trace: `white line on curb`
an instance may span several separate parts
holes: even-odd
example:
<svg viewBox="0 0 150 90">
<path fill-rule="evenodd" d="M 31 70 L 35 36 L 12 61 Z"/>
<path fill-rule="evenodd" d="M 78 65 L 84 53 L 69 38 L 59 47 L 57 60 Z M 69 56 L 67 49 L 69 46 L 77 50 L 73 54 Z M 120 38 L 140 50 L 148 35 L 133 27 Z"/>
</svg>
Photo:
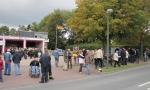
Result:
<svg viewBox="0 0 150 90">
<path fill-rule="evenodd" d="M 150 84 L 150 82 L 147 82 L 138 86 L 139 87 L 146 86 L 144 85 Z"/>
</svg>

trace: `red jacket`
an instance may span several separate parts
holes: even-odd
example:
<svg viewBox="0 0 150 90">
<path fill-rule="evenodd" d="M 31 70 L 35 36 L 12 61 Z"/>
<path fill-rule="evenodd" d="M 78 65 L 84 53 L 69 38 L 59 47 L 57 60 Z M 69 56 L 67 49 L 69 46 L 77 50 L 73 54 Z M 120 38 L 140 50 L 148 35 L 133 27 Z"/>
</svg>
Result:
<svg viewBox="0 0 150 90">
<path fill-rule="evenodd" d="M 3 70 L 4 67 L 3 62 L 3 61 L 0 57 L 0 70 Z"/>
</svg>

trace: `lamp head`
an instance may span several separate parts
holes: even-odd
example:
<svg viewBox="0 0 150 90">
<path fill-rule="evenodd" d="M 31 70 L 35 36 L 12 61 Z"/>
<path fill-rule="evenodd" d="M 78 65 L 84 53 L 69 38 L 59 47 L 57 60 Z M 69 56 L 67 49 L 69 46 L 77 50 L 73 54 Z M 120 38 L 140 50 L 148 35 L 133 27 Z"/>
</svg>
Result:
<svg viewBox="0 0 150 90">
<path fill-rule="evenodd" d="M 113 9 L 107 9 L 107 13 L 112 13 L 113 11 Z"/>
</svg>

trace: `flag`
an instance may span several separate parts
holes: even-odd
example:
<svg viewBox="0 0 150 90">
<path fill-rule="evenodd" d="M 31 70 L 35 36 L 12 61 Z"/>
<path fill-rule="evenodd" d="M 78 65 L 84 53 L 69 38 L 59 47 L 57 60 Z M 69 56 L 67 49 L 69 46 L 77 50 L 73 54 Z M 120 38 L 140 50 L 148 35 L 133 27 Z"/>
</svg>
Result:
<svg viewBox="0 0 150 90">
<path fill-rule="evenodd" d="M 57 29 L 62 30 L 64 30 L 63 26 L 59 25 L 58 24 Z"/>
</svg>

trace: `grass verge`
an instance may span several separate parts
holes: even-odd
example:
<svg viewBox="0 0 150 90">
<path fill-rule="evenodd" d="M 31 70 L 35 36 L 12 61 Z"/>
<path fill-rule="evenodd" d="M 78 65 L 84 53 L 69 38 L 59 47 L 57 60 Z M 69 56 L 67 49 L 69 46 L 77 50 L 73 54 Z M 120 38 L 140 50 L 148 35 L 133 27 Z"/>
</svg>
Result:
<svg viewBox="0 0 150 90">
<path fill-rule="evenodd" d="M 136 64 L 133 64 L 123 65 L 119 67 L 118 66 L 114 67 L 110 67 L 106 68 L 106 67 L 102 69 L 104 73 L 105 72 L 112 72 L 116 71 L 123 70 L 136 67 L 140 66 L 149 65 L 150 65 L 150 63 L 148 62 L 142 62 L 138 64 L 134 63 Z"/>
</svg>

